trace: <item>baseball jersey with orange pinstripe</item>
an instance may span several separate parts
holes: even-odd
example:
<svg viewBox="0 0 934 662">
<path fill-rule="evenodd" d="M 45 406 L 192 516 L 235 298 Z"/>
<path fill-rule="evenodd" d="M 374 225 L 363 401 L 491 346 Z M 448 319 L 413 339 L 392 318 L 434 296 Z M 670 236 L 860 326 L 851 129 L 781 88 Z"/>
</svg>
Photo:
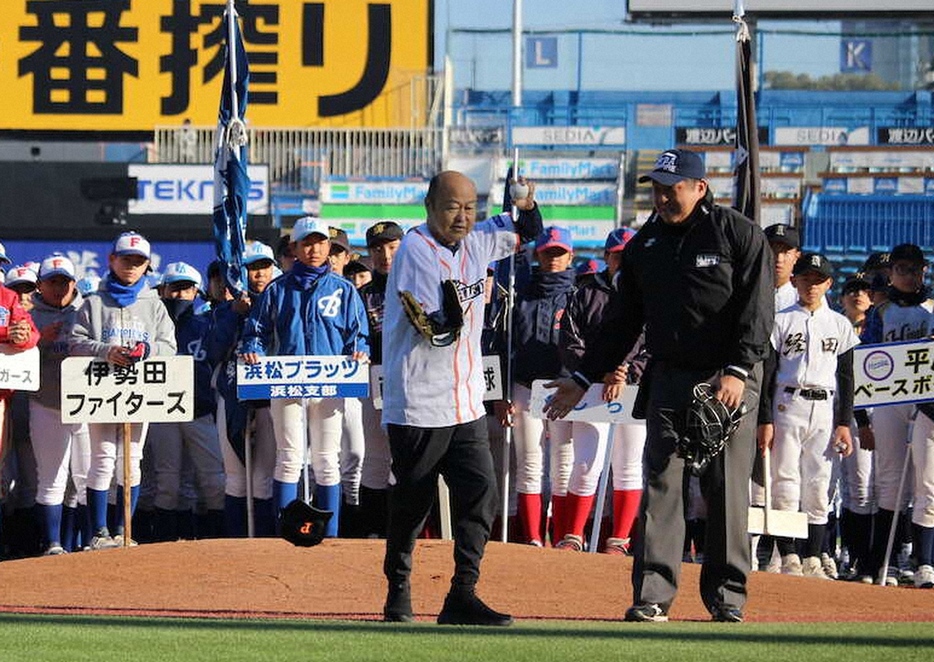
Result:
<svg viewBox="0 0 934 662">
<path fill-rule="evenodd" d="M 475 227 L 453 250 L 437 242 L 425 223 L 407 233 L 394 258 L 387 285 L 383 331 L 383 423 L 425 427 L 446 427 L 477 420 L 485 414 L 483 405 L 484 383 L 480 342 L 484 313 L 484 287 L 488 265 L 513 253 L 517 247 L 517 238 L 511 217 L 506 213 L 476 223 Z M 409 290 L 428 315 L 443 308 L 441 282 L 451 279 L 456 283 L 464 316 L 464 325 L 457 340 L 446 347 L 435 347 L 413 327 L 403 309 L 398 294 Z"/>
</svg>

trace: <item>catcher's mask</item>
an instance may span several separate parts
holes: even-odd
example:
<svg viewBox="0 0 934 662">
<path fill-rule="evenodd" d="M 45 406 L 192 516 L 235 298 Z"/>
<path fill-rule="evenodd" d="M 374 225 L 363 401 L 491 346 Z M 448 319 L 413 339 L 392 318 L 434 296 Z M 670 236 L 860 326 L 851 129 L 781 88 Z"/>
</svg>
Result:
<svg viewBox="0 0 934 662">
<path fill-rule="evenodd" d="M 281 534 L 284 539 L 296 545 L 309 547 L 319 544 L 324 537 L 327 524 L 333 515 L 331 511 L 320 510 L 306 503 L 300 499 L 295 499 L 282 510 L 281 517 Z"/>
<path fill-rule="evenodd" d="M 742 418 L 747 412 L 747 407 L 744 401 L 736 410 L 731 410 L 719 400 L 710 384 L 701 382 L 694 387 L 692 402 L 685 412 L 683 433 L 679 436 L 676 452 L 685 462 L 692 474 L 699 476 L 703 473 L 711 461 L 724 449 L 725 445 L 737 428 Z"/>
</svg>

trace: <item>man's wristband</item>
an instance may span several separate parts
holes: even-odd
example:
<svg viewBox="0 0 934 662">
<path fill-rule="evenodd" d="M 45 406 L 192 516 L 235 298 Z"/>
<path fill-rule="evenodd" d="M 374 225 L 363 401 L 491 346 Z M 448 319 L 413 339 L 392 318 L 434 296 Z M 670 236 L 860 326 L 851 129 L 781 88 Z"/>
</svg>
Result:
<svg viewBox="0 0 934 662">
<path fill-rule="evenodd" d="M 749 372 L 743 368 L 735 365 L 729 365 L 724 368 L 723 373 L 732 376 L 739 379 L 744 382 L 749 378 Z"/>
<path fill-rule="evenodd" d="M 584 375 L 579 372 L 573 372 L 570 377 L 582 390 L 586 391 L 591 387 L 591 383 Z"/>
</svg>

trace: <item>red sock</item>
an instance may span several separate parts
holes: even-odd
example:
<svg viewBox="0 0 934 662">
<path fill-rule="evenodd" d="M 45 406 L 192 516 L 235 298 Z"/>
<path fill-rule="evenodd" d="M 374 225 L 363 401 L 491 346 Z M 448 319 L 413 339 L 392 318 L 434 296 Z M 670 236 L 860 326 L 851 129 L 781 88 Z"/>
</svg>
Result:
<svg viewBox="0 0 934 662">
<path fill-rule="evenodd" d="M 566 521 L 566 505 L 567 495 L 552 495 L 551 514 L 551 541 L 553 545 L 561 540 L 567 532 Z"/>
<path fill-rule="evenodd" d="M 614 524 L 612 537 L 623 539 L 631 538 L 635 522 L 639 512 L 642 493 L 641 489 L 634 490 L 614 490 L 613 497 Z"/>
<path fill-rule="evenodd" d="M 569 493 L 566 498 L 564 519 L 565 527 L 564 534 L 571 534 L 579 537 L 583 539 L 584 529 L 591 511 L 595 499 L 594 495 L 584 496 Z"/>
<path fill-rule="evenodd" d="M 517 493 L 517 531 L 519 539 L 525 543 L 542 542 L 541 530 L 542 510 L 542 500 L 540 494 L 533 494 Z"/>
</svg>

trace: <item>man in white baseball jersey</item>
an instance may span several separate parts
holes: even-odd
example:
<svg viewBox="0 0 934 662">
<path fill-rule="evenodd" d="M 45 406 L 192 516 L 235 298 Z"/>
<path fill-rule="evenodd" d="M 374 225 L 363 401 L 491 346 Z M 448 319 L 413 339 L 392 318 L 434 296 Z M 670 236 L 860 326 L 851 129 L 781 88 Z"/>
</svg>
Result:
<svg viewBox="0 0 934 662">
<path fill-rule="evenodd" d="M 415 540 L 433 504 L 439 474 L 443 475 L 451 490 L 454 507 L 454 546 L 455 568 L 451 588 L 437 621 L 441 624 L 510 625 L 513 618 L 490 609 L 474 594 L 483 553 L 489 537 L 497 506 L 496 478 L 487 432 L 483 402 L 484 384 L 480 341 L 484 316 L 484 286 L 488 264 L 516 251 L 520 239 L 530 241 L 542 231 L 541 216 L 534 201 L 534 186 L 530 184 L 515 203 L 519 213 L 515 221 L 506 213 L 476 223 L 477 195 L 473 182 L 461 173 L 446 170 L 432 178 L 425 201 L 428 222 L 408 232 L 395 256 L 387 284 L 383 332 L 384 402 L 382 421 L 387 427 L 396 482 L 390 498 L 390 511 L 384 570 L 389 586 L 383 617 L 388 621 L 411 621 L 412 613 L 409 581 Z"/>
<path fill-rule="evenodd" d="M 792 280 L 798 294 L 798 303 L 777 313 L 771 337 L 773 352 L 766 362 L 766 385 L 762 396 L 771 406 L 772 419 L 763 421 L 760 408 L 760 448 L 771 450 L 772 507 L 777 510 L 797 511 L 800 505 L 809 520 L 803 564 L 791 538 L 776 538 L 784 573 L 827 579 L 820 557 L 828 516 L 829 494 L 834 452 L 846 456 L 852 452 L 850 422 L 853 416 L 853 349 L 859 342 L 850 322 L 842 315 L 829 309 L 825 302 L 825 296 L 832 283 L 832 267 L 824 256 L 816 253 L 806 253 L 794 264 Z"/>
</svg>

